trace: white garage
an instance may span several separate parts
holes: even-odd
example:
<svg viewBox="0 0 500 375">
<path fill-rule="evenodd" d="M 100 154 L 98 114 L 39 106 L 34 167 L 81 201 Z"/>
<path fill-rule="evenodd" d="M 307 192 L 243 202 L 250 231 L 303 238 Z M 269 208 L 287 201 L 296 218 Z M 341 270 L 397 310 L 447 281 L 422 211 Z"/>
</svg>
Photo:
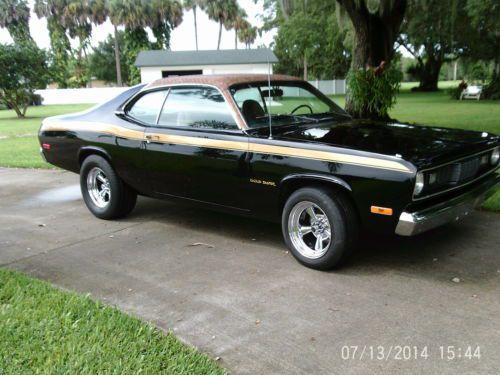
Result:
<svg viewBox="0 0 500 375">
<path fill-rule="evenodd" d="M 256 49 L 232 50 L 179 51 L 171 51 L 157 50 L 141 51 L 138 55 L 135 64 L 141 71 L 141 82 L 146 83 L 165 77 L 172 76 L 200 74 L 206 75 L 215 74 L 246 73 L 262 73 L 267 74 L 269 64 L 272 72 L 272 66 L 279 61 L 271 49 L 264 48 Z"/>
</svg>

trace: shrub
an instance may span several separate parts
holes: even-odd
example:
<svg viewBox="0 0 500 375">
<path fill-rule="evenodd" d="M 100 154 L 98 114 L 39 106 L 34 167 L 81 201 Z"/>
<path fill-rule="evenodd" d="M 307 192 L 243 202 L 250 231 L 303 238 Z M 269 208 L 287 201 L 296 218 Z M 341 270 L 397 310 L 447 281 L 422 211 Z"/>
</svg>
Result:
<svg viewBox="0 0 500 375">
<path fill-rule="evenodd" d="M 402 77 L 401 71 L 394 68 L 390 68 L 386 70 L 369 68 L 365 69 L 351 70 L 348 75 L 347 80 L 348 88 L 346 109 L 356 118 L 370 118 L 389 119 L 388 111 L 394 106 Z"/>
<path fill-rule="evenodd" d="M 463 90 L 463 88 L 459 86 L 455 86 L 457 87 L 448 88 L 446 91 L 449 95 L 451 99 L 459 100 L 460 98 L 461 93 Z"/>
</svg>

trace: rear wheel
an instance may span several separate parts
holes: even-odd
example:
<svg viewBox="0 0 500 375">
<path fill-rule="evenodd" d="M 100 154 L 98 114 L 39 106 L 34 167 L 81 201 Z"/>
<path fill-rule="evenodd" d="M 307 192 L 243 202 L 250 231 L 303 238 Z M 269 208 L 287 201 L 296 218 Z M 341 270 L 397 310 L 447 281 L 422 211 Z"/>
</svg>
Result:
<svg viewBox="0 0 500 375">
<path fill-rule="evenodd" d="M 114 219 L 126 216 L 132 211 L 136 204 L 137 194 L 127 185 L 121 180 L 107 160 L 97 155 L 91 155 L 85 159 L 81 166 L 80 175 L 80 185 L 84 201 L 89 210 L 97 217 L 103 219 Z"/>
<path fill-rule="evenodd" d="M 358 224 L 354 208 L 347 197 L 341 192 L 332 192 L 321 187 L 306 187 L 298 190 L 291 195 L 284 206 L 282 217 L 282 230 L 286 244 L 296 259 L 306 266 L 317 269 L 331 269 L 341 264 L 351 253 L 355 247 L 358 235 Z"/>
</svg>

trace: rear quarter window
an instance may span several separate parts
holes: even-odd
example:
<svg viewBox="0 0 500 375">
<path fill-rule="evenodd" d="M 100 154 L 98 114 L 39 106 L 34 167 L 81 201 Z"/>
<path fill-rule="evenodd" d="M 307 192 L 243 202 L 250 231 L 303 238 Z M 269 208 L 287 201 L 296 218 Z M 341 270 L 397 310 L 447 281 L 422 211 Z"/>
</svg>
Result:
<svg viewBox="0 0 500 375">
<path fill-rule="evenodd" d="M 161 91 L 156 91 L 148 93 L 140 97 L 132 106 L 127 112 L 127 115 L 144 123 L 149 124 L 155 124 L 167 94 L 166 89 Z"/>
</svg>

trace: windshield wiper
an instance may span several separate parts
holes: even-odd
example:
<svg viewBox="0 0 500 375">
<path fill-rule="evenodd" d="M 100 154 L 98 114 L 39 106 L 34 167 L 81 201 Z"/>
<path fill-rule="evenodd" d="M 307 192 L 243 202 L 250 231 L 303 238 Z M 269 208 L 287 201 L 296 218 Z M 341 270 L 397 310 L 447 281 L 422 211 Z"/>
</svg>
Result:
<svg viewBox="0 0 500 375">
<path fill-rule="evenodd" d="M 323 115 L 327 117 L 334 118 L 339 118 L 337 117 L 346 118 L 350 118 L 351 116 L 346 113 L 346 114 L 334 112 L 326 112 L 317 114 L 319 117 L 319 115 Z M 326 117 L 321 117 L 324 118 Z"/>
<path fill-rule="evenodd" d="M 315 123 L 319 122 L 319 119 L 314 118 L 303 115 L 297 115 L 289 114 L 291 115 L 286 115 L 292 117 L 296 119 L 302 120 L 302 123 L 305 119 L 305 121 L 310 122 L 315 122 Z"/>
</svg>

